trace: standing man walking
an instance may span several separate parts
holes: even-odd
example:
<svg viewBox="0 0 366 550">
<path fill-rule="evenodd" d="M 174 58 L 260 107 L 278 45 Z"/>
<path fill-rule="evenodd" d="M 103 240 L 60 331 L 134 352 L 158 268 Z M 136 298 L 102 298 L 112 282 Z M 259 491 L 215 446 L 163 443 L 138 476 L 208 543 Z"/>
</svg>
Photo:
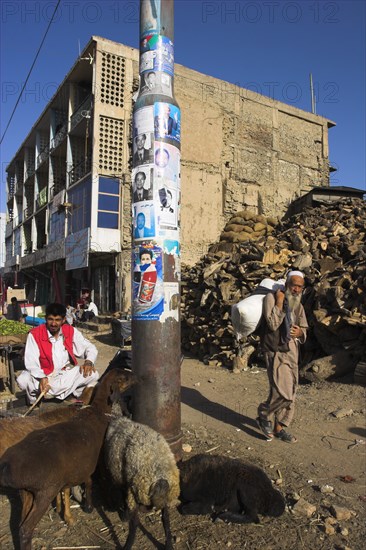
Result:
<svg viewBox="0 0 366 550">
<path fill-rule="evenodd" d="M 274 293 L 268 293 L 263 302 L 263 315 L 264 327 L 261 339 L 261 345 L 266 364 L 269 383 L 269 394 L 267 400 L 259 405 L 257 423 L 260 429 L 269 442 L 274 437 L 288 443 L 294 443 L 298 440 L 284 429 L 290 425 L 294 415 L 294 407 L 298 382 L 298 368 L 299 344 L 305 342 L 308 325 L 301 299 L 304 286 L 304 274 L 299 271 L 290 271 L 287 276 L 285 290 L 278 290 Z"/>
</svg>

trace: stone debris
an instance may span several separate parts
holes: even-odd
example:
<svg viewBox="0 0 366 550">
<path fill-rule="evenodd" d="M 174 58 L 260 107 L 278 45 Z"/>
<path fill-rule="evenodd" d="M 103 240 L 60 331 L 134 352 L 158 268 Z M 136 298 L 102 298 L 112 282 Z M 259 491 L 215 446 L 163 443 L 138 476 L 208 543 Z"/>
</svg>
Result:
<svg viewBox="0 0 366 550">
<path fill-rule="evenodd" d="M 324 531 L 327 535 L 331 536 L 335 534 L 336 531 L 335 526 L 336 524 L 337 526 L 337 521 L 333 518 L 331 517 L 329 517 L 325 519 L 324 526 Z"/>
<path fill-rule="evenodd" d="M 331 486 L 327 484 L 320 486 L 319 490 L 320 490 L 321 493 L 326 494 L 330 494 L 334 492 L 334 488 Z"/>
<path fill-rule="evenodd" d="M 207 364 L 215 360 L 217 365 L 240 371 L 248 364 L 255 364 L 260 358 L 257 353 L 258 337 L 249 336 L 249 342 L 238 347 L 230 318 L 231 306 L 248 297 L 263 278 L 283 279 L 290 269 L 301 269 L 306 277 L 306 288 L 302 299 L 311 329 L 306 343 L 302 348 L 302 359 L 303 375 L 312 381 L 336 378 L 351 372 L 359 365 L 357 376 L 360 382 L 364 378 L 362 365 L 366 363 L 366 204 L 364 200 L 347 198 L 314 208 L 308 208 L 303 212 L 278 222 L 274 219 L 256 215 L 247 211 L 238 212 L 226 225 L 219 242 L 215 243 L 195 266 L 182 268 L 182 339 L 183 349 L 191 353 Z M 252 348 L 246 352 L 249 343 Z"/>
<path fill-rule="evenodd" d="M 334 505 L 332 505 L 330 509 L 330 511 L 335 518 L 339 521 L 343 521 L 348 520 L 354 515 L 354 512 L 346 508 Z"/>
<path fill-rule="evenodd" d="M 293 505 L 292 510 L 295 515 L 300 515 L 309 518 L 316 512 L 316 506 L 311 504 L 304 499 L 305 498 L 300 497 L 300 499 Z"/>
<path fill-rule="evenodd" d="M 340 408 L 330 414 L 334 415 L 333 416 L 339 419 L 339 418 L 343 418 L 348 416 L 352 416 L 354 413 L 354 411 L 352 409 Z"/>
</svg>

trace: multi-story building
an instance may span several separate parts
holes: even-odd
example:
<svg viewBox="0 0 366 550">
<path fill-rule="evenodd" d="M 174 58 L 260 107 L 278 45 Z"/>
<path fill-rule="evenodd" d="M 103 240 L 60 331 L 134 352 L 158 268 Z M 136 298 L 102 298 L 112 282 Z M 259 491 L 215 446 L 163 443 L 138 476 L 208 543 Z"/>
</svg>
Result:
<svg viewBox="0 0 366 550">
<path fill-rule="evenodd" d="M 82 288 L 89 288 L 96 303 L 102 311 L 126 308 L 129 303 L 130 286 L 131 216 L 130 140 L 133 98 L 138 88 L 138 50 L 99 37 L 92 38 L 25 139 L 7 168 L 7 223 L 5 233 L 6 255 L 5 272 L 10 284 L 15 271 L 26 287 L 28 299 L 42 305 L 52 299 L 75 303 Z M 218 237 L 226 221 L 234 212 L 247 206 L 261 213 L 278 215 L 285 212 L 290 202 L 315 187 L 329 185 L 328 128 L 334 124 L 329 120 L 222 81 L 177 65 L 175 71 L 175 94 L 182 111 L 182 165 L 181 254 L 183 263 L 194 263 Z"/>
<path fill-rule="evenodd" d="M 5 241 L 3 237 L 0 241 L 0 269 L 4 267 L 5 263 Z M 0 235 L 5 235 L 6 221 L 6 214 L 4 213 L 0 213 Z"/>
</svg>

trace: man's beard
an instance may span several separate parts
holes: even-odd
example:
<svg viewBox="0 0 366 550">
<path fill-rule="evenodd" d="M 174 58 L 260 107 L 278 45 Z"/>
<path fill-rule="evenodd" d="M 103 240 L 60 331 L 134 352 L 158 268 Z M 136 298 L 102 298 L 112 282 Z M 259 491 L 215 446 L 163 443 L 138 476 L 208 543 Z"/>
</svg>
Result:
<svg viewBox="0 0 366 550">
<path fill-rule="evenodd" d="M 293 311 L 298 307 L 301 302 L 301 295 L 293 295 L 289 289 L 288 288 L 285 292 L 285 295 L 287 299 L 290 310 Z"/>
</svg>

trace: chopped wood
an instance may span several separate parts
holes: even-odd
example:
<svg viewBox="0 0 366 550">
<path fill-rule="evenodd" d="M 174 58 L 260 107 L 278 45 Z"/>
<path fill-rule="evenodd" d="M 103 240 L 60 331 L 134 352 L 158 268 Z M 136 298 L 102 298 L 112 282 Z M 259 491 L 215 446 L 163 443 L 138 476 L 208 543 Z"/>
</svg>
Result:
<svg viewBox="0 0 366 550">
<path fill-rule="evenodd" d="M 290 269 L 299 269 L 305 273 L 306 287 L 302 298 L 310 327 L 307 341 L 301 349 L 301 363 L 302 367 L 321 357 L 335 357 L 341 351 L 349 352 L 351 359 L 347 359 L 350 369 L 365 361 L 366 337 L 366 204 L 362 199 L 347 198 L 314 208 L 305 207 L 305 211 L 289 218 L 278 221 L 244 210 L 235 214 L 226 224 L 218 242 L 212 244 L 207 254 L 193 267 L 182 266 L 182 333 L 183 349 L 192 353 L 207 364 L 213 361 L 231 369 L 239 351 L 230 318 L 231 306 L 250 295 L 262 279 L 269 277 L 275 279 L 284 278 Z M 338 376 L 339 368 L 334 365 L 323 371 L 322 378 Z M 255 349 L 248 361 L 260 361 L 257 338 L 252 343 Z"/>
</svg>

